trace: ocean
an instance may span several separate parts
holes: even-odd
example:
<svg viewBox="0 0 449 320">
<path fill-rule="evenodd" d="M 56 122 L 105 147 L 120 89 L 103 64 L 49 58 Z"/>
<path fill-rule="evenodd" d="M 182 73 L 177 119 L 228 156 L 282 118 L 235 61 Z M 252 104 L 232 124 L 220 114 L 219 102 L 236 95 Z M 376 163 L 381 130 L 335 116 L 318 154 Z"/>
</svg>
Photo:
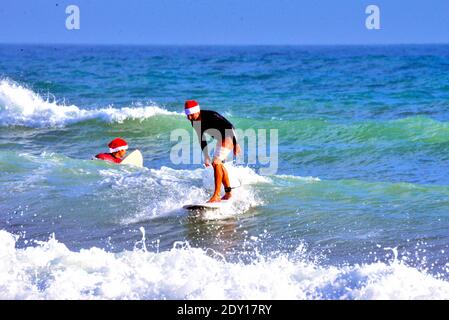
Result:
<svg viewBox="0 0 449 320">
<path fill-rule="evenodd" d="M 386 299 L 449 299 L 449 45 L 345 46 L 126 46 L 2 45 L 0 45 L 0 299 Z M 242 163 L 229 163 L 229 173 L 240 178 L 242 186 L 235 190 L 232 209 L 198 216 L 185 211 L 182 206 L 211 197 L 212 174 L 199 163 L 173 163 L 171 151 L 178 142 L 171 139 L 174 129 L 192 133 L 191 147 L 198 143 L 183 112 L 184 100 L 196 99 L 203 109 L 214 110 L 227 117 L 238 129 L 259 132 L 277 132 L 276 146 L 267 151 L 276 165 L 268 175 L 263 169 L 266 163 L 250 161 L 251 149 L 245 148 Z M 96 153 L 107 152 L 107 143 L 117 136 L 126 139 L 131 149 L 140 149 L 144 157 L 144 169 L 91 160 Z"/>
</svg>

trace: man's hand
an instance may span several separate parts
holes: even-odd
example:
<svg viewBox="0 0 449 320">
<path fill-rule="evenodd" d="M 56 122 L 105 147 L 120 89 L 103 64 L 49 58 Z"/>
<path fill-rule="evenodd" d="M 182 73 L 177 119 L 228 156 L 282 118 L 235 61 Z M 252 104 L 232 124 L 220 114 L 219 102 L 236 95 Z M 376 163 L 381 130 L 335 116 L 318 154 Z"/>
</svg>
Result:
<svg viewBox="0 0 449 320">
<path fill-rule="evenodd" d="M 240 144 L 236 144 L 235 148 L 234 149 L 234 156 L 236 156 L 240 154 L 241 153 L 241 149 L 239 145 Z"/>
<path fill-rule="evenodd" d="M 209 156 L 205 157 L 204 163 L 205 167 L 209 167 L 211 165 L 211 161 Z"/>
</svg>

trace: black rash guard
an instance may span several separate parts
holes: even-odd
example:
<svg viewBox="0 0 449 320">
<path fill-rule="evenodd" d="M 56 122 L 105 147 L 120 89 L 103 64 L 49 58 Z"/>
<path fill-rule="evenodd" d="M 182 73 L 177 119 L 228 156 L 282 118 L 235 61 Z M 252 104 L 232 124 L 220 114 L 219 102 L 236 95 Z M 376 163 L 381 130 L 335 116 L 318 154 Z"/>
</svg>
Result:
<svg viewBox="0 0 449 320">
<path fill-rule="evenodd" d="M 201 121 L 191 121 L 192 126 L 195 130 L 198 136 L 202 151 L 207 146 L 207 142 L 203 139 L 203 135 L 207 133 L 220 142 L 220 140 L 226 138 L 231 137 L 233 138 L 234 152 L 237 144 L 234 127 L 228 120 L 218 113 L 214 111 L 208 110 L 201 110 Z M 214 131 L 219 132 L 221 136 L 214 135 Z"/>
</svg>

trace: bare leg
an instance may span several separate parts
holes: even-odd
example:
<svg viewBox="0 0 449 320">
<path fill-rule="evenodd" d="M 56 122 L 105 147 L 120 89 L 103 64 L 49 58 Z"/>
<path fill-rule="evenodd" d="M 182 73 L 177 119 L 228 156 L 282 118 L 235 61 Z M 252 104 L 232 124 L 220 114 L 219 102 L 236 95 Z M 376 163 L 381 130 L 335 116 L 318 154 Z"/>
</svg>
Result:
<svg viewBox="0 0 449 320">
<path fill-rule="evenodd" d="M 224 165 L 222 163 L 223 173 L 223 178 L 222 182 L 225 188 L 228 187 L 228 188 L 231 187 L 230 183 L 229 176 L 228 172 Z M 227 200 L 231 198 L 232 197 L 232 193 L 230 192 L 226 192 L 224 196 L 220 199 L 225 200 Z"/>
<path fill-rule="evenodd" d="M 213 163 L 214 172 L 215 184 L 215 188 L 214 193 L 210 199 L 209 199 L 208 203 L 214 202 L 218 202 L 221 200 L 220 197 L 221 186 L 223 179 L 223 165 L 218 163 L 215 160 Z"/>
</svg>

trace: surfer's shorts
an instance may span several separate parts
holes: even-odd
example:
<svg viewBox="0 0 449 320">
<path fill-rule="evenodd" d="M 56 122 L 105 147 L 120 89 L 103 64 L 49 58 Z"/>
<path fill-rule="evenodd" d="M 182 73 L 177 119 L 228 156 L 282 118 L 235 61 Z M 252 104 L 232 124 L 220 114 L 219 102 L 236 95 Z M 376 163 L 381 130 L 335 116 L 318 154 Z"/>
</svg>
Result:
<svg viewBox="0 0 449 320">
<path fill-rule="evenodd" d="M 214 160 L 217 159 L 221 160 L 223 162 L 225 161 L 229 154 L 232 150 L 222 146 L 219 144 L 217 144 L 214 155 Z"/>
</svg>

